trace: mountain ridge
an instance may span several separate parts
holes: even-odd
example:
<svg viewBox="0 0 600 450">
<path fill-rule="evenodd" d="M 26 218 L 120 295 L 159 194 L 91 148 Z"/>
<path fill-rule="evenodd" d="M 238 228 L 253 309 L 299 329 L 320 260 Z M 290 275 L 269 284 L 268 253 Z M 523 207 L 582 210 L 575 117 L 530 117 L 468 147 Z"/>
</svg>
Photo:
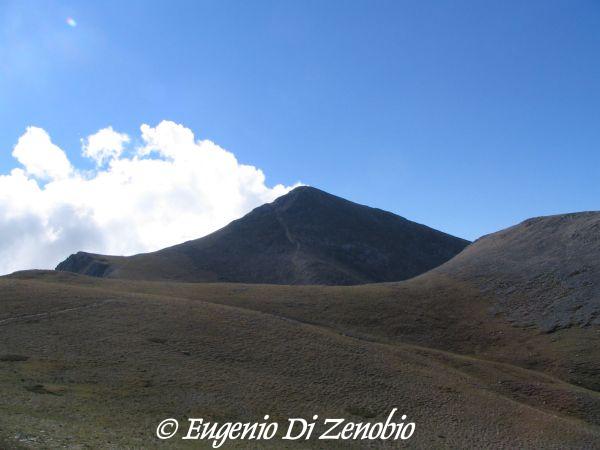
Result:
<svg viewBox="0 0 600 450">
<path fill-rule="evenodd" d="M 471 284 L 495 300 L 491 308 L 494 313 L 505 314 L 509 321 L 521 326 L 536 326 L 547 332 L 572 326 L 600 325 L 600 266 L 597 259 L 600 254 L 600 211 L 584 211 L 531 218 L 510 227 L 481 237 L 453 259 L 438 267 L 433 271 Z"/>
<path fill-rule="evenodd" d="M 347 285 L 389 281 L 398 281 L 418 275 L 443 263 L 464 249 L 469 242 L 379 209 L 357 204 L 312 187 L 301 186 L 269 203 L 259 206 L 243 217 L 204 237 L 179 244 L 154 252 L 123 257 L 78 252 L 59 264 L 56 269 L 102 277 L 188 281 L 215 281 L 284 284 L 308 284 Z"/>
</svg>

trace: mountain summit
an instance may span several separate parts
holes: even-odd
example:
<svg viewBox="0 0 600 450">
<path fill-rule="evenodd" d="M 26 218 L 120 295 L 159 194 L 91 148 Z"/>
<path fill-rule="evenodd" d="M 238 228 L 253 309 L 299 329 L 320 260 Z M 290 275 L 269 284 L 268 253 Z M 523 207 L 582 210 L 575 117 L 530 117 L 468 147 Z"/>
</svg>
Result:
<svg viewBox="0 0 600 450">
<path fill-rule="evenodd" d="M 442 264 L 464 249 L 470 242 L 410 221 L 386 211 L 357 204 L 312 187 L 302 186 L 268 204 L 258 207 L 242 218 L 207 236 L 154 252 L 125 257 L 99 255 L 79 252 L 70 256 L 57 266 L 57 270 L 102 277 L 155 280 L 172 280 L 196 282 L 233 282 L 256 283 L 346 285 L 403 280 L 418 275 Z"/>
</svg>

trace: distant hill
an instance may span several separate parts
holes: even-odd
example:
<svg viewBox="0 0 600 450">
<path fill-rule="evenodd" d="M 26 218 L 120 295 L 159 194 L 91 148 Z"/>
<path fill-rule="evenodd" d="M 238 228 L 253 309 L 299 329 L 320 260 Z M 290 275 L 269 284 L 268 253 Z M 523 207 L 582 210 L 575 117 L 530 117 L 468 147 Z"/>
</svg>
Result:
<svg viewBox="0 0 600 450">
<path fill-rule="evenodd" d="M 534 325 L 546 331 L 575 326 L 600 325 L 600 212 L 582 212 L 529 219 L 517 225 L 480 238 L 459 255 L 435 271 L 474 285 L 494 299 L 493 312 L 504 314 L 514 324 L 524 326 Z"/>
<path fill-rule="evenodd" d="M 57 266 L 57 270 L 101 277 L 155 280 L 299 284 L 346 285 L 404 280 L 419 275 L 445 262 L 463 250 L 470 242 L 407 220 L 392 213 L 354 203 L 311 187 L 302 186 L 295 189 L 271 203 L 259 207 L 240 219 L 207 236 L 155 252 L 127 257 L 108 256 L 79 252 L 70 256 Z"/>
</svg>

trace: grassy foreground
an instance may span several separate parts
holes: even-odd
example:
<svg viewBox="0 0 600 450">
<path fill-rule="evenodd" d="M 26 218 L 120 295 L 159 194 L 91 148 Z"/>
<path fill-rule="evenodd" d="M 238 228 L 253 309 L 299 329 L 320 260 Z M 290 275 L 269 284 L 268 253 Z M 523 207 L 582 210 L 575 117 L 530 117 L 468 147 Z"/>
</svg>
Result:
<svg viewBox="0 0 600 450">
<path fill-rule="evenodd" d="M 549 334 L 512 326 L 501 317 L 490 316 L 486 299 L 473 289 L 438 276 L 421 277 L 408 282 L 350 287 L 331 287 L 161 283 L 98 279 L 55 272 L 28 272 L 0 279 L 0 448 L 119 448 L 186 447 L 203 448 L 208 442 L 160 441 L 154 435 L 157 424 L 165 418 L 201 417 L 218 422 L 261 420 L 265 413 L 283 424 L 288 417 L 342 417 L 355 421 L 380 421 L 395 407 L 418 425 L 409 442 L 372 442 L 373 448 L 490 448 L 597 448 L 600 441 L 600 395 L 598 391 L 599 329 L 574 327 Z M 260 442 L 256 447 L 323 448 L 323 441 L 288 442 L 276 440 Z M 365 448 L 365 442 L 328 442 L 326 447 Z M 241 448 L 253 448 L 253 442 L 232 443 Z"/>
</svg>

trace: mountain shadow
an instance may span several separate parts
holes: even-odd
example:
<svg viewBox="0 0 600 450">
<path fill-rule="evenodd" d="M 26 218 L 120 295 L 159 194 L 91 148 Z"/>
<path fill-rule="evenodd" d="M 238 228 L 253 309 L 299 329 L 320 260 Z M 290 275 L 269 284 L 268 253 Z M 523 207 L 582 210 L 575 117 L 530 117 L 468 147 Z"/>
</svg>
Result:
<svg viewBox="0 0 600 450">
<path fill-rule="evenodd" d="M 268 204 L 258 207 L 242 218 L 207 236 L 154 252 L 126 257 L 100 255 L 81 252 L 71 255 L 55 269 L 100 277 L 198 282 L 238 282 L 249 283 L 347 285 L 405 280 L 423 273 L 442 264 L 463 250 L 470 242 L 411 221 L 386 211 L 357 204 L 312 187 L 302 186 Z"/>
</svg>

